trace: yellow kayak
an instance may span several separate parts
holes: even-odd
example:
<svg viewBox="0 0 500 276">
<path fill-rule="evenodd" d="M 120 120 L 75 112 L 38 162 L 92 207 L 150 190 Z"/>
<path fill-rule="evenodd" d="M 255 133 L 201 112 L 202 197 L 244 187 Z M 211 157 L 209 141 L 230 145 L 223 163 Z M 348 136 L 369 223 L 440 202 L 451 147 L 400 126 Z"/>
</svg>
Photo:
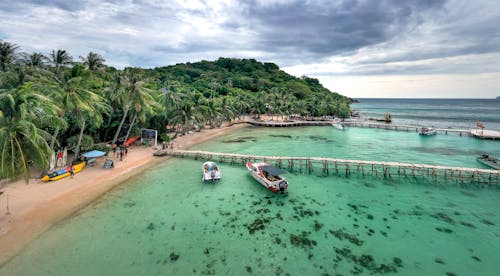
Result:
<svg viewBox="0 0 500 276">
<path fill-rule="evenodd" d="M 54 172 L 53 172 L 41 178 L 41 181 L 47 182 L 48 181 L 54 181 L 71 175 L 70 170 L 71 166 L 68 167 Z M 79 172 L 85 167 L 86 163 L 87 162 L 81 162 L 81 163 L 74 165 L 74 173 L 78 173 Z"/>
</svg>

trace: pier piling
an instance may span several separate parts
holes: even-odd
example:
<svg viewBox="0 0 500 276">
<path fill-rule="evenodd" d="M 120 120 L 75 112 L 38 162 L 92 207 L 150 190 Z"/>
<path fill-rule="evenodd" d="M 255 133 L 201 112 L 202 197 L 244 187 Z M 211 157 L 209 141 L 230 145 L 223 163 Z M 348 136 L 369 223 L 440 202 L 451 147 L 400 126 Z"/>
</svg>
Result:
<svg viewBox="0 0 500 276">
<path fill-rule="evenodd" d="M 290 171 L 294 171 L 295 163 L 298 162 L 299 172 L 314 173 L 315 168 L 320 172 L 326 175 L 330 175 L 330 167 L 333 167 L 337 176 L 341 171 L 349 178 L 352 174 L 354 165 L 354 171 L 364 176 L 366 172 L 376 177 L 380 176 L 386 179 L 392 179 L 393 175 L 405 177 L 421 178 L 438 182 L 441 180 L 448 181 L 454 181 L 458 183 L 493 184 L 500 184 L 500 171 L 484 169 L 459 167 L 450 167 L 420 164 L 414 164 L 393 162 L 335 159 L 337 158 L 306 157 L 266 156 L 226 153 L 222 153 L 202 151 L 176 150 L 160 150 L 154 154 L 157 156 L 169 155 L 182 158 L 189 157 L 198 160 L 217 160 L 220 162 L 229 162 L 233 164 L 239 163 L 245 165 L 247 161 L 258 162 L 267 162 L 272 163 L 281 168 L 283 167 L 283 162 L 286 162 L 287 167 Z M 371 170 L 365 171 L 364 166 L 370 166 Z"/>
</svg>

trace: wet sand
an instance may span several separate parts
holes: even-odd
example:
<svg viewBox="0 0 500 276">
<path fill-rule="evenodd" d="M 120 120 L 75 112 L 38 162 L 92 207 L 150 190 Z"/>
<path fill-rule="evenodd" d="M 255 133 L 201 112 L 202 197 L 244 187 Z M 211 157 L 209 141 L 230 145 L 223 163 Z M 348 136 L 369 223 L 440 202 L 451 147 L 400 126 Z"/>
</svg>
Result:
<svg viewBox="0 0 500 276">
<path fill-rule="evenodd" d="M 129 148 L 128 155 L 121 161 L 110 153 L 116 167 L 112 169 L 103 169 L 104 158 L 99 159 L 94 166 L 86 167 L 82 172 L 78 173 L 72 178 L 68 177 L 54 182 L 42 182 L 38 179 L 31 178 L 28 185 L 22 180 L 17 182 L 5 184 L 0 189 L 0 249 L 0 266 L 13 257 L 31 241 L 46 231 L 54 224 L 70 216 L 79 210 L 130 178 L 141 173 L 152 165 L 164 161 L 164 157 L 153 157 L 155 150 L 149 146 L 134 146 Z M 194 145 L 225 134 L 239 128 L 247 126 L 247 124 L 234 124 L 236 125 L 214 129 L 206 129 L 179 137 L 174 141 L 174 147 L 180 149 L 186 149 Z"/>
</svg>

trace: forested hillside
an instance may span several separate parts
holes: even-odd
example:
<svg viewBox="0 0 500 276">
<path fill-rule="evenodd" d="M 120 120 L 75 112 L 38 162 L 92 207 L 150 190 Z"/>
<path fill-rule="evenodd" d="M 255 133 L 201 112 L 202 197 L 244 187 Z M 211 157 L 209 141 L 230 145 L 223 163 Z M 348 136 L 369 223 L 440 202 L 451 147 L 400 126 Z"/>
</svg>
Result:
<svg viewBox="0 0 500 276">
<path fill-rule="evenodd" d="M 49 157 L 54 149 L 66 147 L 77 155 L 83 150 L 103 148 L 105 143 L 116 143 L 139 133 L 142 128 L 158 129 L 161 138 L 168 139 L 167 133 L 183 133 L 189 130 L 220 126 L 222 122 L 233 120 L 243 115 L 259 116 L 263 114 L 285 117 L 289 115 L 310 116 L 335 115 L 341 117 L 348 117 L 350 99 L 327 90 L 315 79 L 306 77 L 296 78 L 281 70 L 274 63 L 262 63 L 252 59 L 247 60 L 220 58 L 214 62 L 204 61 L 149 69 L 135 68 L 118 69 L 105 65 L 105 58 L 91 51 L 86 57 L 73 58 L 66 50 L 54 50 L 47 54 L 22 52 L 19 46 L 5 41 L 0 42 L 0 179 L 8 178 L 15 179 L 21 175 L 28 178 L 28 164 L 32 163 L 41 168 L 48 167 Z"/>
</svg>

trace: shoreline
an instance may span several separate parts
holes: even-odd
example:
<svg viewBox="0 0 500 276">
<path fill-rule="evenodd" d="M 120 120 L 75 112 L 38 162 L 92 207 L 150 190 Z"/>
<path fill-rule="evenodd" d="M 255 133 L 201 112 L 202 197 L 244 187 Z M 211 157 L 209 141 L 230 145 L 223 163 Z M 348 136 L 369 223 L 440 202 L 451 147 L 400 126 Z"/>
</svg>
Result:
<svg viewBox="0 0 500 276">
<path fill-rule="evenodd" d="M 99 161 L 95 166 L 87 167 L 80 173 L 75 174 L 74 178 L 69 177 L 53 182 L 42 183 L 39 179 L 31 178 L 29 185 L 22 180 L 4 185 L 0 197 L 0 209 L 0 213 L 0 267 L 7 263 L 33 241 L 59 222 L 70 217 L 102 197 L 131 178 L 141 174 L 150 167 L 165 161 L 162 157 L 152 156 L 156 150 L 149 146 L 134 146 L 129 149 L 129 154 L 121 161 L 115 157 L 110 157 L 114 160 L 115 168 L 111 169 L 102 169 L 104 159 Z M 241 128 L 248 127 L 245 122 L 214 129 L 207 129 L 175 138 L 174 144 L 176 149 L 186 149 L 197 144 L 210 140 Z"/>
</svg>

